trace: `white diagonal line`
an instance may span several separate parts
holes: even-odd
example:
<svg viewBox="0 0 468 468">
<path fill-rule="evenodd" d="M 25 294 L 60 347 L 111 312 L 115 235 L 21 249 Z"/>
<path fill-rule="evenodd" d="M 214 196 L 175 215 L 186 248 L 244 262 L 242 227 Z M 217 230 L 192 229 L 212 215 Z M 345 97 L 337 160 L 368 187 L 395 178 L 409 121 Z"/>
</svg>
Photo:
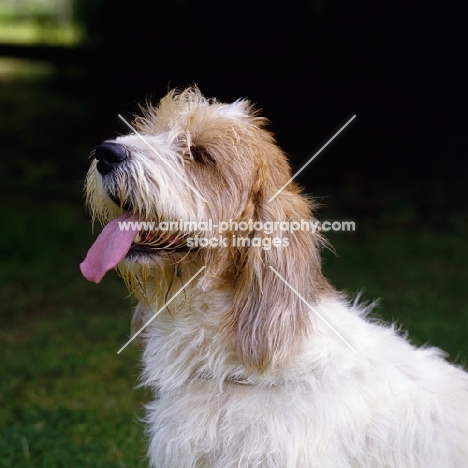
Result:
<svg viewBox="0 0 468 468">
<path fill-rule="evenodd" d="M 118 113 L 118 117 L 138 136 L 168 167 L 170 169 L 187 185 L 205 202 L 208 201 L 200 194 L 198 190 L 193 187 L 187 180 L 183 178 L 177 170 L 163 158 L 159 154 L 155 148 L 128 122 Z"/>
<path fill-rule="evenodd" d="M 318 312 L 313 306 L 309 304 L 303 296 L 292 286 L 288 282 L 271 266 L 268 267 L 290 288 L 315 314 L 335 333 L 353 352 L 357 353 L 356 349 L 351 346 L 343 336 L 339 334 L 329 322 L 322 316 Z"/>
<path fill-rule="evenodd" d="M 320 154 L 324 148 L 328 146 L 331 142 L 333 140 L 343 131 L 345 127 L 349 125 L 350 122 L 356 118 L 355 114 L 351 119 L 349 119 L 347 123 L 340 128 L 327 142 L 327 143 L 320 148 L 298 171 L 267 201 L 270 202 L 280 194 L 284 189 L 288 185 L 312 162 L 314 158 Z"/>
<path fill-rule="evenodd" d="M 156 313 L 154 313 L 153 317 L 137 331 L 117 353 L 119 354 L 139 335 L 164 309 L 166 307 L 194 280 L 199 274 L 202 271 L 207 267 L 203 265 L 179 290 L 179 291 L 172 296 Z"/>
</svg>

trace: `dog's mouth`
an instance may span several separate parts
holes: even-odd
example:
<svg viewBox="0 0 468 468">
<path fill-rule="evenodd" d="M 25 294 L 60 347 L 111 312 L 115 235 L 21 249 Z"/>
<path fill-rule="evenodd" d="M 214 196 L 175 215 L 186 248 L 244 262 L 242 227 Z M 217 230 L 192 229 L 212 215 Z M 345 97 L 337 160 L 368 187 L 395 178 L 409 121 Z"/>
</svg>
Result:
<svg viewBox="0 0 468 468">
<path fill-rule="evenodd" d="M 177 232 L 150 231 L 144 230 L 137 233 L 126 256 L 128 256 L 133 253 L 140 253 L 148 255 L 162 253 L 163 251 L 168 252 L 187 252 L 191 250 L 188 246 L 186 240 L 188 235 Z"/>
<path fill-rule="evenodd" d="M 193 249 L 187 245 L 187 235 L 177 232 L 171 232 L 141 229 L 141 222 L 127 212 L 108 223 L 89 250 L 85 259 L 80 265 L 81 273 L 90 281 L 99 283 L 108 271 L 113 268 L 125 258 L 133 260 L 146 256 L 159 256 L 165 253 L 189 252 Z"/>
</svg>

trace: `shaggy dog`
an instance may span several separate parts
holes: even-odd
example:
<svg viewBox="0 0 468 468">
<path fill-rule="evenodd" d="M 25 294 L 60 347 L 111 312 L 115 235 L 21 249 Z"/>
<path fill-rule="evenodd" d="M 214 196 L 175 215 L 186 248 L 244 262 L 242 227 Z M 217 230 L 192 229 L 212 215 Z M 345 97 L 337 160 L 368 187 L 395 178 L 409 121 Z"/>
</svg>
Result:
<svg viewBox="0 0 468 468">
<path fill-rule="evenodd" d="M 107 271 L 116 266 L 130 290 L 139 299 L 132 324 L 144 349 L 142 383 L 154 389 L 154 401 L 147 405 L 148 454 L 151 466 L 163 468 L 468 468 L 468 374 L 443 360 L 443 353 L 433 348 L 415 349 L 391 327 L 368 319 L 368 308 L 349 302 L 332 288 L 322 274 L 319 252 L 324 240 L 308 229 L 283 229 L 313 218 L 313 204 L 290 179 L 291 174 L 287 159 L 265 127 L 265 122 L 244 99 L 228 105 L 204 98 L 196 87 L 171 92 L 155 107 L 149 105 L 133 124 L 138 131 L 97 146 L 86 182 L 87 201 L 93 216 L 106 226 L 80 267 L 89 280 L 99 282 Z"/>
</svg>

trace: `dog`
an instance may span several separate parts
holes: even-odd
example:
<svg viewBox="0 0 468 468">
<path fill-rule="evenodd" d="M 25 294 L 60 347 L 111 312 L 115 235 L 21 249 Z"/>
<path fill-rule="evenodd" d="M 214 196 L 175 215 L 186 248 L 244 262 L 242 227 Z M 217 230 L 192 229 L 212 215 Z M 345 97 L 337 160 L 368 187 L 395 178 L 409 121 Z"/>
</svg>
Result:
<svg viewBox="0 0 468 468">
<path fill-rule="evenodd" d="M 86 181 L 86 198 L 92 217 L 106 226 L 80 267 L 86 278 L 97 283 L 115 266 L 138 302 L 132 322 L 133 331 L 142 346 L 142 384 L 154 390 L 154 400 L 147 405 L 145 418 L 149 442 L 148 455 L 150 467 L 164 468 L 468 468 L 468 373 L 445 360 L 442 352 L 434 348 L 415 348 L 393 326 L 380 323 L 369 316 L 371 307 L 352 302 L 330 285 L 321 272 L 320 249 L 327 244 L 317 231 L 283 228 L 314 219 L 315 205 L 291 179 L 290 165 L 258 111 L 245 99 L 228 104 L 205 98 L 197 87 L 170 91 L 156 107 L 148 103 L 133 123 L 134 132 L 103 143 L 95 149 Z"/>
</svg>

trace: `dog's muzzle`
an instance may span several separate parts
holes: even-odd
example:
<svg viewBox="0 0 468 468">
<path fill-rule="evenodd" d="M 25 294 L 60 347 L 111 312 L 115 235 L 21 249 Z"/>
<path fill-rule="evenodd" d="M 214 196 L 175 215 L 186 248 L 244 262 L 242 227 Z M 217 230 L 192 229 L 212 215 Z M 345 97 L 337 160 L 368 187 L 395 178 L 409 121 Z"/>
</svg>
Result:
<svg viewBox="0 0 468 468">
<path fill-rule="evenodd" d="M 105 175 L 111 172 L 119 165 L 129 157 L 128 148 L 124 146 L 117 143 L 105 142 L 98 146 L 95 150 L 94 155 L 97 161 L 97 170 L 101 175 Z"/>
</svg>

